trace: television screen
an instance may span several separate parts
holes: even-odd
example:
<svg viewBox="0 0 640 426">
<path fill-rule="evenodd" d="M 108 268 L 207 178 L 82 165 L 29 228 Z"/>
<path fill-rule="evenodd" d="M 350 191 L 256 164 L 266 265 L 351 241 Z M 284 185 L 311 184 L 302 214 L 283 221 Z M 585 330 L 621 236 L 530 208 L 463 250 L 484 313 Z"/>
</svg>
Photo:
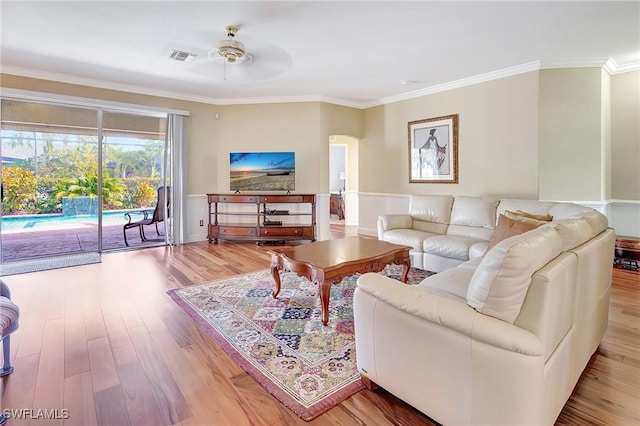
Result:
<svg viewBox="0 0 640 426">
<path fill-rule="evenodd" d="M 230 187 L 231 191 L 293 191 L 295 188 L 295 152 L 252 152 L 250 153 L 230 153 Z"/>
</svg>

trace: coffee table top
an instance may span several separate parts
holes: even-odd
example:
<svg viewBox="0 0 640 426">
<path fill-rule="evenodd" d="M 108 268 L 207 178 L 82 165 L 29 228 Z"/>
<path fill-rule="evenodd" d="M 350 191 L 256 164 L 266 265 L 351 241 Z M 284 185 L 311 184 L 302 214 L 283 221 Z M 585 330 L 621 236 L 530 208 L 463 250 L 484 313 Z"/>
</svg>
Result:
<svg viewBox="0 0 640 426">
<path fill-rule="evenodd" d="M 321 269 L 328 268 L 352 262 L 361 262 L 370 259 L 374 259 L 386 254 L 405 251 L 412 248 L 408 246 L 399 245 L 370 238 L 350 237 L 348 238 L 322 241 L 318 241 L 293 247 L 281 248 L 270 250 L 269 253 L 274 254 L 280 254 L 287 258 L 295 261 L 299 263 L 307 263 Z"/>
</svg>

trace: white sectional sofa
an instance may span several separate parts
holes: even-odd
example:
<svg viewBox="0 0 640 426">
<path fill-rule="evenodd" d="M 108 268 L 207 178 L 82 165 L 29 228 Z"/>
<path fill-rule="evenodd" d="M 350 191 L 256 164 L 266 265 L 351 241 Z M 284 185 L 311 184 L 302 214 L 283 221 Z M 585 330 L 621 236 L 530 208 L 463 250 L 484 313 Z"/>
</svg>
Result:
<svg viewBox="0 0 640 426">
<path fill-rule="evenodd" d="M 604 215 L 592 209 L 574 204 L 521 200 L 499 200 L 477 197 L 412 196 L 410 214 L 384 216 L 379 219 L 380 238 L 413 246 L 412 259 L 415 266 L 440 271 L 417 285 L 409 286 L 379 274 L 363 274 L 354 295 L 354 310 L 357 364 L 366 384 L 379 385 L 442 424 L 449 425 L 549 425 L 554 423 L 606 330 L 615 236 Z M 507 210 L 554 216 L 551 221 L 527 232 L 504 239 L 487 251 L 499 216 Z"/>
</svg>

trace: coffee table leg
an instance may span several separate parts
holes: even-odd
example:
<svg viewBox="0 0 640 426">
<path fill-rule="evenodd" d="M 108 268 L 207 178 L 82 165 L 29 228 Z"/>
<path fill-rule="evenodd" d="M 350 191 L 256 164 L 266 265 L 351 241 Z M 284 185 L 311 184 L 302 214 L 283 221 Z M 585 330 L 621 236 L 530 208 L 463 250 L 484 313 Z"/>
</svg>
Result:
<svg viewBox="0 0 640 426">
<path fill-rule="evenodd" d="M 319 290 L 321 303 L 322 317 L 322 322 L 324 326 L 328 326 L 329 312 L 329 302 L 331 286 L 332 285 L 331 281 L 325 281 L 320 284 Z"/>
<path fill-rule="evenodd" d="M 401 279 L 403 283 L 407 283 L 408 275 L 410 268 L 410 259 L 405 259 L 403 263 L 403 268 L 402 277 Z"/>
<path fill-rule="evenodd" d="M 278 295 L 280 291 L 281 287 L 281 282 L 279 272 L 277 265 L 278 264 L 272 264 L 271 267 L 271 273 L 275 283 L 275 288 L 272 293 L 272 297 L 275 299 Z"/>
</svg>

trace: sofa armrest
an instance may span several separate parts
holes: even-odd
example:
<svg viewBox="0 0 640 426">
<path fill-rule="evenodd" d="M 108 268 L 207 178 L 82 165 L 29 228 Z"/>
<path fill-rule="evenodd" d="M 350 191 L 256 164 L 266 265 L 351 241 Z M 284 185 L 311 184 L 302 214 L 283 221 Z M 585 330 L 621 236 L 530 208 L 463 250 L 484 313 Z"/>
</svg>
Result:
<svg viewBox="0 0 640 426">
<path fill-rule="evenodd" d="M 9 288 L 1 279 L 0 281 L 0 296 L 3 296 L 9 299 L 11 299 L 11 293 Z"/>
<path fill-rule="evenodd" d="M 357 282 L 357 291 L 362 291 L 369 294 L 385 303 L 419 318 L 465 335 L 477 341 L 485 343 L 504 350 L 530 356 L 541 356 L 544 352 L 542 344 L 538 338 L 529 331 L 495 318 L 479 313 L 461 301 L 438 294 L 427 289 L 408 285 L 379 274 L 370 273 L 361 275 Z"/>
<path fill-rule="evenodd" d="M 413 220 L 411 216 L 407 214 L 390 214 L 379 216 L 377 224 L 378 226 L 378 236 L 381 240 L 381 233 L 394 229 L 411 229 L 413 224 Z"/>
</svg>

